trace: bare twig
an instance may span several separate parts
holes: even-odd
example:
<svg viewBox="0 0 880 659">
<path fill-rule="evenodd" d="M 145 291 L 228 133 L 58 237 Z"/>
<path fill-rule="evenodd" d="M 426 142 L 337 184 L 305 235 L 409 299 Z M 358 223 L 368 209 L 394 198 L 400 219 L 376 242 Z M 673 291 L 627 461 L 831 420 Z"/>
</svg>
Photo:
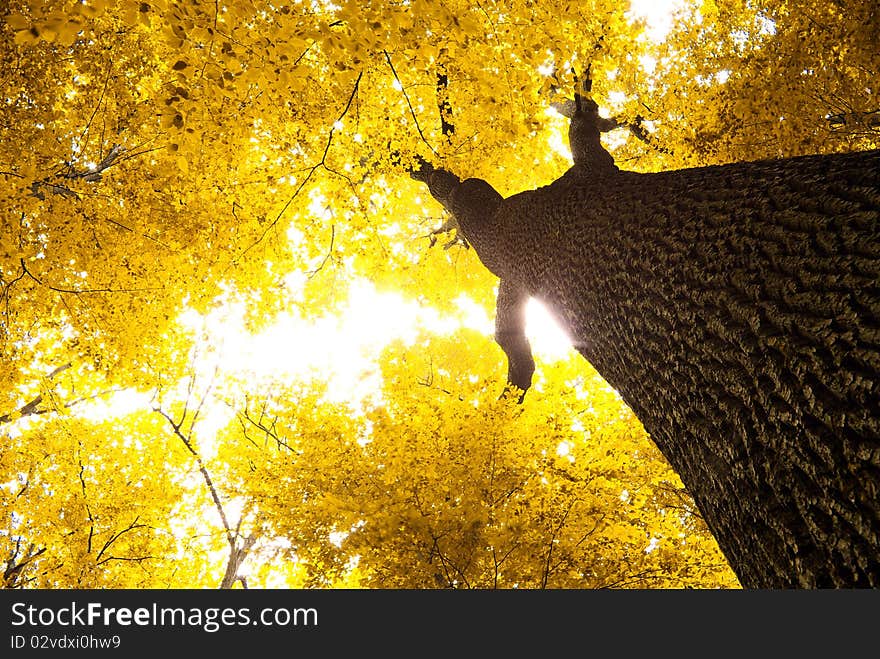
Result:
<svg viewBox="0 0 880 659">
<path fill-rule="evenodd" d="M 153 411 L 159 414 L 168 421 L 171 426 L 174 435 L 179 439 L 194 458 L 198 469 L 208 489 L 213 503 L 219 514 L 222 524 L 227 536 L 227 540 L 231 546 L 234 546 L 235 540 L 218 493 L 210 474 L 200 455 L 194 446 L 190 438 L 183 434 L 181 430 L 183 419 L 179 422 L 175 422 L 173 418 L 160 407 L 154 407 Z M 184 410 L 184 419 L 186 414 Z"/>
</svg>

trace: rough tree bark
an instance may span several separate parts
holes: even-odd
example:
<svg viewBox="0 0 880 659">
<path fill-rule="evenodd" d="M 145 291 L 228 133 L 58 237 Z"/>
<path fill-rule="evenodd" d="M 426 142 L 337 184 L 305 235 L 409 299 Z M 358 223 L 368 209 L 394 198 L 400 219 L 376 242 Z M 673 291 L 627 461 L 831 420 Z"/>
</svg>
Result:
<svg viewBox="0 0 880 659">
<path fill-rule="evenodd" d="M 496 338 L 509 357 L 509 382 L 526 390 L 534 367 L 523 329 L 522 305 L 530 295 L 545 302 L 571 336 L 577 349 L 624 398 L 688 488 L 744 588 L 880 587 L 880 205 L 880 151 L 731 164 L 649 174 L 620 171 L 601 157 L 582 157 L 596 148 L 592 141 L 568 173 L 550 185 L 503 199 L 485 180 L 459 178 L 427 164 L 412 176 L 427 183 L 432 193 L 458 220 L 459 228 L 487 268 L 500 278 Z"/>
</svg>

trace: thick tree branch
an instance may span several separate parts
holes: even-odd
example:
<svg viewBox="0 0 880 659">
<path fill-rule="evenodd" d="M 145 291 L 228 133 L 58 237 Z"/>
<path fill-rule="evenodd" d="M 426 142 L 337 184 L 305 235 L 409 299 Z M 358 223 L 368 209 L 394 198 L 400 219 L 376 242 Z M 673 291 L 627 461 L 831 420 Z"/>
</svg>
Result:
<svg viewBox="0 0 880 659">
<path fill-rule="evenodd" d="M 643 125 L 644 119 L 641 115 L 637 115 L 632 122 L 618 117 L 612 118 L 601 117 L 598 113 L 598 105 L 589 97 L 592 89 L 592 79 L 590 73 L 591 66 L 587 66 L 582 84 L 578 83 L 578 79 L 575 74 L 576 89 L 573 99 L 567 99 L 551 103 L 551 107 L 563 116 L 572 120 L 569 135 L 573 157 L 576 163 L 582 159 L 580 151 L 585 151 L 584 147 L 579 145 L 579 141 L 572 133 L 588 131 L 590 134 L 589 141 L 595 144 L 598 140 L 598 134 L 622 128 L 628 129 L 632 135 L 647 145 L 662 153 L 670 153 L 666 148 L 659 146 Z M 583 88 L 583 94 L 577 89 L 578 85 Z M 579 127 L 578 122 L 584 125 Z"/>
<path fill-rule="evenodd" d="M 507 392 L 514 388 L 519 402 L 523 401 L 526 391 L 530 388 L 535 366 L 529 342 L 525 334 L 525 311 L 529 296 L 526 290 L 517 286 L 510 279 L 500 279 L 496 304 L 495 339 L 506 354 L 508 362 Z"/>
<path fill-rule="evenodd" d="M 89 182 L 101 181 L 103 173 L 114 164 L 125 151 L 124 147 L 120 144 L 114 144 L 106 156 L 93 167 L 80 170 L 75 169 L 71 163 L 67 164 L 66 171 L 56 174 L 61 180 L 83 180 Z M 80 199 L 80 194 L 66 186 L 47 178 L 35 181 L 30 185 L 31 195 L 41 200 L 45 200 L 44 190 L 56 195 L 73 199 Z"/>
<path fill-rule="evenodd" d="M 102 173 L 112 166 L 125 151 L 124 147 L 120 144 L 114 144 L 106 156 L 92 168 L 77 171 L 71 167 L 71 170 L 63 177 L 69 179 L 80 179 L 91 182 L 99 181 L 102 177 Z"/>
</svg>

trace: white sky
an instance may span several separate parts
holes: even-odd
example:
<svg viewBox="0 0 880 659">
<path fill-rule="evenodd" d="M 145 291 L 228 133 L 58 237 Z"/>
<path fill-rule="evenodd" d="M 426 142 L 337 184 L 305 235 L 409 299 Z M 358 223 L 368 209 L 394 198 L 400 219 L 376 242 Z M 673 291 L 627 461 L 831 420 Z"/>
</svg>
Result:
<svg viewBox="0 0 880 659">
<path fill-rule="evenodd" d="M 461 326 L 492 336 L 494 332 L 494 318 L 462 294 L 454 300 L 459 311 L 453 316 L 444 316 L 392 292 L 380 292 L 367 280 L 358 280 L 351 287 L 349 301 L 338 316 L 327 316 L 307 323 L 293 311 L 278 317 L 277 321 L 259 334 L 253 335 L 246 330 L 239 311 L 233 307 L 221 309 L 206 320 L 207 344 L 222 348 L 222 370 L 249 381 L 307 379 L 316 375 L 328 379 L 333 398 L 340 401 L 361 399 L 379 387 L 377 359 L 383 348 L 396 338 L 413 343 L 420 329 L 439 334 L 450 334 Z M 568 338 L 543 306 L 532 299 L 527 308 L 527 333 L 537 356 L 545 361 L 567 357 L 572 348 Z M 201 328 L 203 319 L 193 313 L 185 317 L 184 323 L 195 329 Z"/>
<path fill-rule="evenodd" d="M 634 17 L 646 19 L 647 25 L 647 35 L 653 40 L 659 42 L 664 40 L 672 24 L 672 14 L 678 9 L 689 4 L 687 0 L 630 0 L 630 12 Z"/>
</svg>

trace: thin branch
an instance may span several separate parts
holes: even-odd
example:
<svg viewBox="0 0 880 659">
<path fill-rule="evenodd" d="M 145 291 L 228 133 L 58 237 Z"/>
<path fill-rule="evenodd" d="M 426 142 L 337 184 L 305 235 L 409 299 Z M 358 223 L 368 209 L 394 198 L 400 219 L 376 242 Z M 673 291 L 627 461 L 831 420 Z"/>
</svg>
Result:
<svg viewBox="0 0 880 659">
<path fill-rule="evenodd" d="M 207 469 L 198 452 L 193 445 L 190 438 L 184 435 L 181 431 L 182 420 L 180 424 L 174 421 L 164 410 L 159 407 L 154 407 L 153 411 L 159 414 L 167 420 L 173 429 L 173 434 L 179 438 L 188 451 L 192 454 L 196 461 L 197 466 L 207 486 L 213 502 L 220 516 L 222 524 L 227 536 L 227 540 L 231 546 L 234 546 L 235 540 L 218 493 Z"/>
<path fill-rule="evenodd" d="M 602 513 L 596 521 L 591 529 L 584 533 L 579 540 L 575 543 L 575 547 L 579 546 L 598 529 L 599 526 L 606 516 L 606 513 Z"/>
<path fill-rule="evenodd" d="M 493 547 L 492 552 L 494 567 L 494 587 L 497 588 L 498 584 L 499 570 L 501 566 L 521 544 L 515 541 L 508 551 L 499 559 L 495 547 Z"/>
<path fill-rule="evenodd" d="M 308 278 L 313 278 L 317 273 L 321 271 L 331 257 L 333 251 L 335 236 L 335 225 L 331 225 L 331 232 L 328 250 L 320 265 L 308 273 Z"/>
<path fill-rule="evenodd" d="M 358 92 L 360 83 L 363 75 L 361 70 L 356 79 L 352 91 L 343 110 L 337 119 L 332 125 L 328 134 L 327 140 L 320 162 L 312 167 L 306 179 L 309 179 L 316 169 L 320 167 L 326 167 L 326 159 L 336 130 L 336 126 L 347 114 Z M 297 190 L 280 211 L 271 226 L 275 225 L 292 202 L 305 183 L 305 180 L 297 189 Z"/>
<path fill-rule="evenodd" d="M 133 293 L 162 290 L 157 287 L 153 287 L 137 289 L 116 289 L 108 288 L 86 289 L 68 289 L 56 287 L 46 284 L 29 271 L 23 258 L 21 258 L 20 263 L 23 273 L 38 284 L 47 288 L 55 292 L 69 294 L 104 293 Z"/>
<path fill-rule="evenodd" d="M 63 408 L 69 408 L 80 403 L 110 395 L 126 391 L 126 387 L 114 387 L 97 392 L 86 396 L 82 396 L 71 401 L 63 404 Z M 45 411 L 38 411 L 34 414 L 41 414 Z"/>
<path fill-rule="evenodd" d="M 197 419 L 213 387 L 220 369 L 220 363 L 218 362 L 215 366 L 211 379 L 202 396 L 197 406 L 190 423 L 190 428 L 194 427 Z"/>
<path fill-rule="evenodd" d="M 579 502 L 578 498 L 573 499 L 563 515 L 558 525 L 552 531 L 549 543 L 549 547 L 546 558 L 541 583 L 541 588 L 547 588 L 550 574 L 555 570 L 550 564 L 557 535 L 562 529 L 565 524 L 567 518 L 575 504 Z"/>
<path fill-rule="evenodd" d="M 271 428 L 262 423 L 262 418 L 259 420 L 254 420 L 250 415 L 247 409 L 238 413 L 239 422 L 247 439 L 256 446 L 256 443 L 247 436 L 244 420 L 252 425 L 258 430 L 264 433 L 266 437 L 274 440 L 278 446 L 282 447 L 292 452 L 296 452 L 294 448 L 281 439 L 273 429 L 275 424 L 273 420 Z"/>
<path fill-rule="evenodd" d="M 109 217 L 105 217 L 104 220 L 113 225 L 123 230 L 140 236 L 155 243 L 164 248 L 173 251 L 177 251 L 169 245 L 154 237 L 149 235 L 146 233 L 136 230 Z M 93 224 L 96 222 L 93 218 L 85 216 L 87 220 Z M 94 232 L 94 226 L 93 227 L 93 235 L 98 243 L 97 238 Z M 99 248 L 101 248 L 99 242 L 98 244 Z"/>
<path fill-rule="evenodd" d="M 36 550 L 34 545 L 30 544 L 22 559 L 18 560 L 22 540 L 18 539 L 15 546 L 14 550 L 7 560 L 3 575 L 3 587 L 11 589 L 24 587 L 23 585 L 33 580 L 33 578 L 21 580 L 21 575 L 30 563 L 47 551 L 45 547 Z"/>
<path fill-rule="evenodd" d="M 95 531 L 94 520 L 87 498 L 87 490 L 84 475 L 84 465 L 81 460 L 78 461 L 80 469 L 78 473 L 79 482 L 80 481 L 84 504 L 89 522 L 89 532 L 87 540 L 87 547 L 86 552 L 91 554 L 92 548 L 92 543 Z"/>
<path fill-rule="evenodd" d="M 96 562 L 96 566 L 99 566 L 111 561 L 135 562 L 139 563 L 148 560 L 154 559 L 158 557 L 149 556 L 135 557 L 129 557 L 109 556 L 105 558 L 100 561 Z"/>
<path fill-rule="evenodd" d="M 454 125 L 451 121 L 453 112 L 448 93 L 448 75 L 443 71 L 437 72 L 437 92 L 438 96 L 437 100 L 441 123 L 441 133 L 445 136 L 447 140 L 451 140 L 455 130 Z"/>
<path fill-rule="evenodd" d="M 435 555 L 439 558 L 447 584 L 450 588 L 455 588 L 455 580 L 451 571 L 452 570 L 462 578 L 467 586 L 467 581 L 457 566 L 448 559 L 440 548 L 439 542 L 442 537 L 436 536 L 431 532 L 433 542 L 431 550 L 431 556 Z"/>
<path fill-rule="evenodd" d="M 42 395 L 39 395 L 21 407 L 16 412 L 4 414 L 0 418 L 0 424 L 9 422 L 15 419 L 25 416 L 44 413 L 38 410 L 39 406 L 44 400 Z M 50 380 L 67 369 L 71 368 L 72 363 L 67 363 L 56 368 L 46 376 L 46 380 Z"/>
<path fill-rule="evenodd" d="M 246 578 L 239 576 L 238 572 L 243 562 L 256 541 L 257 537 L 252 535 L 244 538 L 242 546 L 238 547 L 233 545 L 230 550 L 230 554 L 225 573 L 220 585 L 220 589 L 228 589 L 233 587 L 236 581 L 242 581 L 243 587 L 247 588 Z M 236 536 L 238 537 L 238 529 L 236 529 Z"/>
<path fill-rule="evenodd" d="M 105 552 L 110 548 L 113 543 L 126 533 L 141 528 L 150 528 L 145 524 L 137 524 L 139 517 L 138 515 L 127 527 L 113 534 L 104 544 L 102 548 L 96 557 L 96 565 L 100 565 L 110 559 L 105 559 L 103 562 L 101 559 Z M 116 560 L 141 560 L 139 559 L 125 559 L 112 557 L 110 558 Z"/>
<path fill-rule="evenodd" d="M 403 95 L 415 124 L 417 130 L 422 140 L 429 148 L 435 156 L 439 157 L 439 153 L 434 148 L 427 140 L 420 126 L 412 104 L 406 91 L 394 67 L 389 54 L 386 50 L 382 50 L 383 53 L 394 77 L 401 89 Z"/>
<path fill-rule="evenodd" d="M 624 575 L 613 581 L 598 586 L 597 588 L 602 589 L 622 588 L 633 584 L 651 580 L 658 580 L 665 577 L 660 568 L 654 568 L 645 570 L 641 572 L 629 575 Z"/>
<path fill-rule="evenodd" d="M 284 214 L 318 169 L 322 168 L 331 173 L 341 176 L 342 175 L 327 167 L 326 161 L 336 130 L 336 125 L 347 115 L 358 92 L 360 83 L 364 72 L 360 71 L 356 79 L 353 88 L 344 108 L 339 116 L 330 127 L 326 143 L 320 161 L 308 169 L 308 173 L 282 207 L 274 219 L 264 230 L 258 239 L 246 248 L 232 261 L 232 266 L 242 258 L 253 248 L 263 241 L 271 230 L 276 226 Z"/>
<path fill-rule="evenodd" d="M 224 531 L 230 548 L 226 571 L 220 585 L 222 589 L 231 588 L 235 582 L 244 579 L 238 575 L 238 570 L 256 541 L 256 536 L 251 535 L 244 539 L 242 545 L 238 542 L 241 538 L 240 529 L 243 516 L 239 521 L 234 530 L 231 528 L 217 490 L 205 465 L 190 438 L 182 433 L 181 428 L 186 419 L 187 411 L 185 406 L 180 422 L 176 422 L 159 406 L 152 408 L 170 423 L 175 434 L 194 457 L 200 472 L 207 486 L 214 504 L 220 516 Z M 210 391 L 210 385 L 204 393 L 189 423 L 189 427 L 191 432 Z M 191 396 L 195 378 L 193 377 L 188 385 L 188 397 Z M 242 581 L 244 588 L 247 581 Z M 219 363 L 214 376 L 219 368 Z"/>
<path fill-rule="evenodd" d="M 107 72 L 99 99 L 79 139 L 80 147 L 80 152 L 84 151 L 83 142 L 88 134 L 93 121 L 103 102 L 109 83 L 113 66 L 113 60 L 111 59 L 108 64 Z M 111 150 L 111 154 L 116 147 L 115 146 Z M 71 166 L 71 171 L 73 171 Z"/>
<path fill-rule="evenodd" d="M 305 48 L 305 49 L 293 62 L 292 66 L 296 67 L 309 51 L 309 50 L 318 42 L 314 41 Z"/>
<path fill-rule="evenodd" d="M 159 407 L 153 407 L 154 411 L 164 417 L 170 424 L 175 434 L 194 457 L 197 465 L 220 517 L 230 549 L 225 575 L 219 587 L 224 588 L 231 588 L 237 580 L 241 580 L 238 574 L 238 570 L 256 541 L 256 536 L 251 535 L 244 539 L 243 544 L 239 546 L 241 519 L 233 532 L 216 488 L 206 466 L 192 443 L 191 438 L 183 434 L 181 427 L 185 420 L 187 412 L 185 408 L 180 422 L 176 422 L 163 410 Z M 190 432 L 210 391 L 210 386 L 202 397 L 190 422 Z M 188 389 L 191 395 L 193 383 L 191 379 Z M 245 587 L 247 582 L 242 582 Z"/>
<path fill-rule="evenodd" d="M 124 155 L 120 154 L 116 162 L 120 163 L 153 152 L 168 149 L 167 145 L 159 146 L 145 149 L 141 151 L 134 151 L 141 146 L 139 145 L 123 152 Z M 144 144 L 148 143 L 156 138 L 152 138 L 143 143 Z"/>
</svg>

